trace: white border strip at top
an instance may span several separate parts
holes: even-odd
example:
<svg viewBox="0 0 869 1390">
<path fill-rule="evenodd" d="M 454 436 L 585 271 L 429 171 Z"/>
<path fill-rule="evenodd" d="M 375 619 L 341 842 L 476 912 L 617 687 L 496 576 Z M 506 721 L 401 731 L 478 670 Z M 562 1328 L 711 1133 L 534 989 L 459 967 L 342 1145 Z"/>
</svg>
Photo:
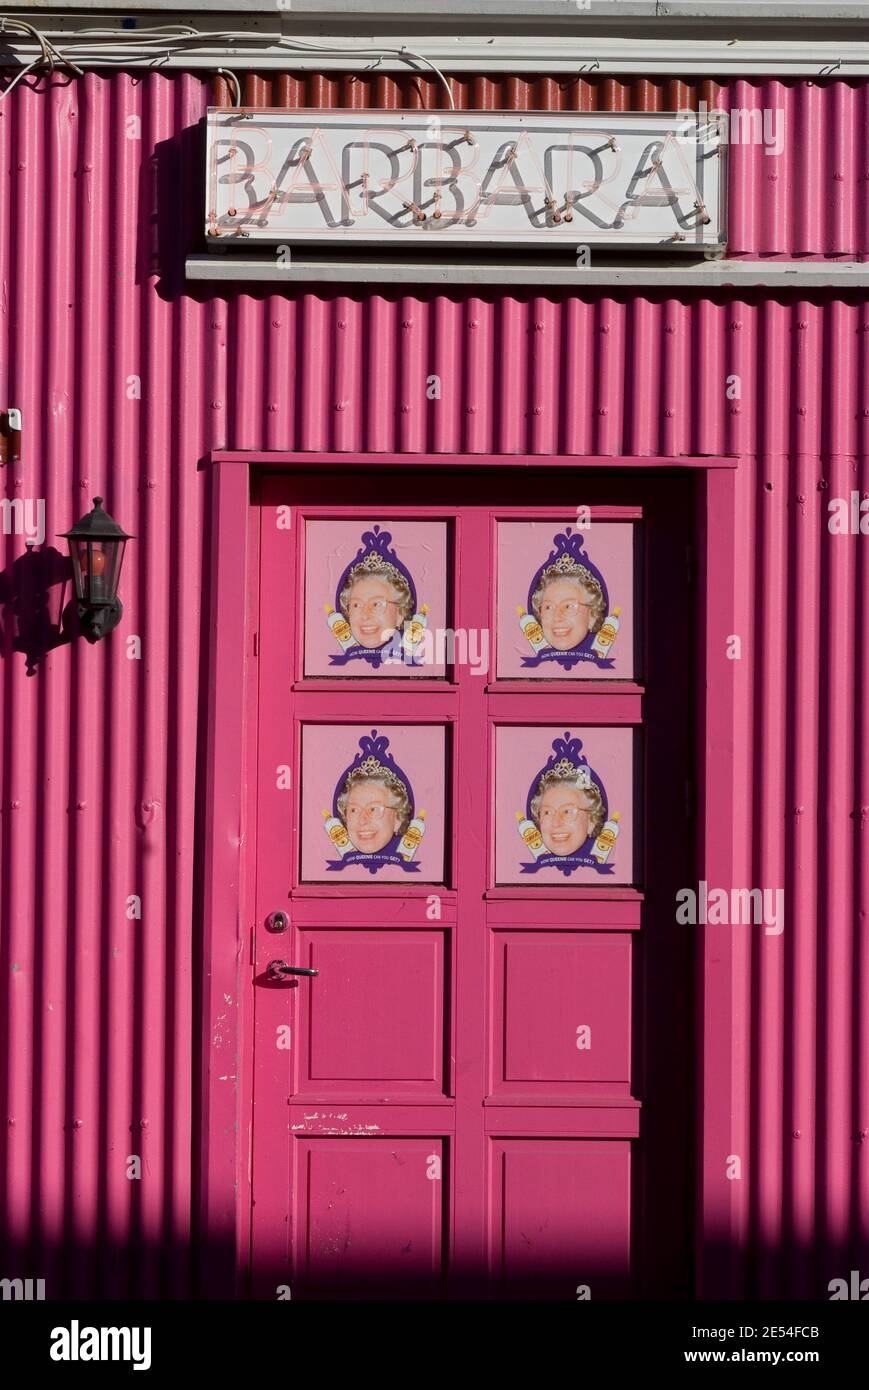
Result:
<svg viewBox="0 0 869 1390">
<path fill-rule="evenodd" d="M 869 42 L 844 43 L 779 44 L 659 41 L 635 43 L 590 39 L 497 39 L 489 43 L 460 38 L 450 41 L 415 39 L 414 51 L 449 74 L 488 73 L 589 76 L 594 75 L 705 77 L 723 79 L 797 76 L 802 78 L 849 77 L 869 74 Z M 370 49 L 394 45 L 389 36 L 378 36 L 359 46 L 370 50 L 359 57 L 342 44 L 342 52 L 329 51 L 320 35 L 311 39 L 322 46 L 314 53 L 247 42 L 243 36 L 232 45 L 202 43 L 182 51 L 163 50 L 156 58 L 131 55 L 130 45 L 107 43 L 98 48 L 68 41 L 70 32 L 46 27 L 43 32 L 83 69 L 113 68 L 202 71 L 228 66 L 235 72 L 251 70 L 295 73 L 309 71 L 404 73 L 415 70 L 428 78 L 430 70 L 409 58 L 406 62 L 388 55 L 372 60 Z M 37 46 L 10 42 L 8 49 L 17 55 L 14 67 L 40 56 Z"/>
</svg>

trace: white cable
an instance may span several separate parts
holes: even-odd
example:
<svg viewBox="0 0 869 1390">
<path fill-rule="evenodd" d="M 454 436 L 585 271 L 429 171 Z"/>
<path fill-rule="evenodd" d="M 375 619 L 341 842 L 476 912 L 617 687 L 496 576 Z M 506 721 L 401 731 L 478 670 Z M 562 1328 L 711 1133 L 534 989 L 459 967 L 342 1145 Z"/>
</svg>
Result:
<svg viewBox="0 0 869 1390">
<path fill-rule="evenodd" d="M 44 62 L 41 57 L 34 60 L 19 70 L 8 86 L 0 90 L 0 101 L 3 101 L 14 88 L 20 80 L 30 72 L 39 67 Z"/>
<path fill-rule="evenodd" d="M 152 47 L 159 47 L 161 55 L 170 50 L 179 51 L 189 42 L 223 43 L 260 41 L 269 46 L 291 51 L 381 58 L 391 56 L 405 62 L 422 64 L 434 74 L 445 90 L 450 109 L 455 111 L 455 104 L 449 82 L 443 72 L 432 60 L 403 46 L 399 48 L 366 47 L 334 44 L 321 44 L 280 35 L 270 35 L 240 31 L 221 31 L 210 33 L 198 30 L 194 26 L 180 25 L 174 26 L 154 26 L 130 33 L 100 28 L 81 30 L 63 44 L 67 51 L 87 50 L 90 41 L 104 41 L 129 47 L 130 56 L 97 58 L 99 65 L 122 66 L 137 58 L 153 62 L 156 56 L 147 51 Z M 76 66 L 57 52 L 53 44 L 32 26 L 22 21 L 8 20 L 33 35 L 42 50 L 42 59 L 51 67 L 51 55 L 83 76 Z"/>
<path fill-rule="evenodd" d="M 220 67 L 215 69 L 216 73 L 229 79 L 235 85 L 235 106 L 240 108 L 242 104 L 241 97 L 241 86 L 238 78 L 236 74 L 227 69 Z"/>
<path fill-rule="evenodd" d="M 34 26 L 25 21 L 16 18 L 3 16 L 3 32 L 8 32 L 7 25 L 11 25 L 20 31 L 31 36 L 39 44 L 41 51 L 41 58 L 35 60 L 28 65 L 28 71 L 43 63 L 48 66 L 49 71 L 53 71 L 55 64 L 68 68 L 79 76 L 84 78 L 84 72 L 72 61 L 64 57 L 49 38 Z M 15 84 L 14 81 L 5 91 L 10 91 Z M 20 72 L 16 80 L 24 75 Z"/>
</svg>

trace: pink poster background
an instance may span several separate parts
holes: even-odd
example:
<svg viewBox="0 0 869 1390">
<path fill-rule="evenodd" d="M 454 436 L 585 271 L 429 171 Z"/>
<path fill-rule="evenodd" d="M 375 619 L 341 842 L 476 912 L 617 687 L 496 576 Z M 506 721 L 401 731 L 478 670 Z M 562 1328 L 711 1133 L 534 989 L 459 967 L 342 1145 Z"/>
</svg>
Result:
<svg viewBox="0 0 869 1390">
<path fill-rule="evenodd" d="M 553 741 L 567 732 L 563 725 L 545 726 L 500 726 L 496 728 L 495 844 L 497 884 L 522 884 L 529 887 L 554 884 L 559 886 L 632 884 L 634 880 L 634 730 L 623 728 L 601 727 L 570 727 L 569 734 L 582 740 L 581 754 L 587 758 L 591 771 L 600 775 L 606 792 L 609 815 L 620 811 L 620 833 L 607 862 L 614 867 L 613 873 L 598 873 L 592 868 L 578 867 L 567 876 L 555 867 L 541 868 L 535 873 L 521 873 L 522 864 L 535 862 L 517 829 L 516 810 L 524 815 L 529 787 L 553 753 Z"/>
<path fill-rule="evenodd" d="M 440 725 L 307 724 L 302 728 L 301 791 L 301 880 L 333 883 L 390 881 L 443 883 L 444 849 L 446 754 L 445 729 Z M 419 869 L 408 873 L 398 865 L 380 865 L 374 875 L 360 863 L 333 872 L 326 863 L 340 858 L 324 829 L 323 808 L 332 808 L 336 782 L 359 752 L 361 737 L 372 735 L 372 728 L 389 739 L 387 753 L 392 756 L 408 779 L 413 815 L 424 809 L 426 830 L 412 862 L 419 863 Z"/>
<path fill-rule="evenodd" d="M 553 680 L 630 679 L 635 676 L 634 575 L 634 549 L 635 527 L 633 523 L 596 521 L 581 532 L 585 553 L 602 574 L 607 586 L 611 608 L 621 607 L 620 627 L 609 653 L 615 663 L 611 668 L 600 668 L 596 662 L 580 661 L 568 671 L 557 661 L 547 661 L 530 668 L 522 666 L 522 658 L 533 656 L 533 650 L 519 626 L 517 606 L 528 607 L 528 592 L 533 577 L 555 547 L 554 536 L 565 532 L 570 522 L 555 519 L 520 522 L 499 522 L 497 528 L 497 674 L 499 678 Z"/>
<path fill-rule="evenodd" d="M 305 535 L 305 640 L 304 675 L 344 678 L 429 678 L 445 676 L 444 665 L 431 664 L 414 667 L 398 662 L 375 667 L 362 658 L 340 666 L 330 665 L 329 657 L 342 651 L 326 622 L 325 604 L 335 605 L 336 589 L 343 572 L 354 559 L 362 544 L 362 536 L 376 524 L 393 536 L 389 546 L 411 574 L 416 589 L 417 605 L 428 603 L 428 626 L 433 629 L 447 627 L 446 601 L 447 587 L 447 526 L 446 522 L 397 520 L 375 516 L 367 520 L 307 520 Z"/>
</svg>

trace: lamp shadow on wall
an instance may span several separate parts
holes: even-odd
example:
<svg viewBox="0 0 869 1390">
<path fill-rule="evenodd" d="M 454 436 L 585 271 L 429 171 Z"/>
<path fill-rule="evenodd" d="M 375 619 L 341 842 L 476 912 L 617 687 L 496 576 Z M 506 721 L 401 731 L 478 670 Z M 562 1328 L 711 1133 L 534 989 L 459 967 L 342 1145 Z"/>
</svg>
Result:
<svg viewBox="0 0 869 1390">
<path fill-rule="evenodd" d="M 80 634 L 75 601 L 63 605 L 67 589 L 72 590 L 72 567 L 70 559 L 51 545 L 31 547 L 0 575 L 0 658 L 16 651 L 25 654 L 27 676 L 33 676 L 50 651 L 74 641 Z"/>
</svg>

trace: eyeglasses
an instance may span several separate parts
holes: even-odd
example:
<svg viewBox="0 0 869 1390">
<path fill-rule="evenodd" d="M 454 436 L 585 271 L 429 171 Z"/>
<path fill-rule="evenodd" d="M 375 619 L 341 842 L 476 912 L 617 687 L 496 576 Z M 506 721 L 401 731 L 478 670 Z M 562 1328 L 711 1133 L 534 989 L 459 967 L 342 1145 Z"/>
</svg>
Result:
<svg viewBox="0 0 869 1390">
<path fill-rule="evenodd" d="M 576 616 L 580 607 L 585 608 L 590 610 L 591 605 L 580 601 L 571 600 L 558 604 L 548 600 L 541 603 L 540 608 L 541 615 L 549 617 L 556 612 L 571 616 Z"/>
<path fill-rule="evenodd" d="M 388 811 L 394 811 L 394 808 L 377 803 L 370 803 L 361 807 L 350 804 L 347 808 L 347 819 L 357 820 L 363 818 L 379 823 Z"/>
<path fill-rule="evenodd" d="M 371 600 L 352 599 L 349 604 L 349 610 L 355 617 L 362 613 L 370 612 L 375 617 L 382 619 L 385 615 L 387 608 L 392 607 L 397 607 L 397 601 L 379 598 Z"/>
<path fill-rule="evenodd" d="M 555 808 L 542 808 L 540 812 L 540 820 L 548 820 L 558 817 L 571 823 L 576 823 L 580 814 L 588 816 L 590 812 L 585 808 L 581 808 L 574 806 L 563 806 Z"/>
</svg>

